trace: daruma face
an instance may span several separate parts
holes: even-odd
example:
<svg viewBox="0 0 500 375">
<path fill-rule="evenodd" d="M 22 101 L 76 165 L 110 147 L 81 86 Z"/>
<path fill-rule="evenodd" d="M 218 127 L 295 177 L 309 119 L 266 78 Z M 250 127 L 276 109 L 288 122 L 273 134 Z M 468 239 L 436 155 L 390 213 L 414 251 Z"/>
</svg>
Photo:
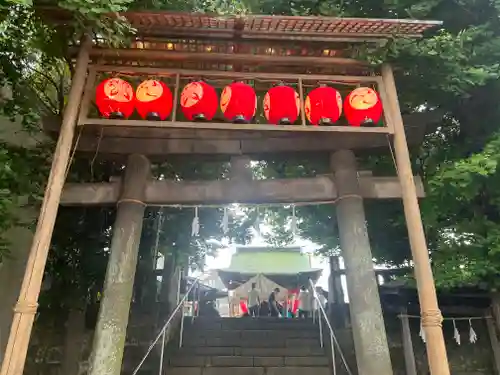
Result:
<svg viewBox="0 0 500 375">
<path fill-rule="evenodd" d="M 270 108 L 270 97 L 269 93 L 266 93 L 265 98 L 264 96 L 263 107 L 264 113 L 266 118 L 269 118 Z"/>
<path fill-rule="evenodd" d="M 311 121 L 311 101 L 309 96 L 307 96 L 304 105 L 304 111 L 306 116 L 309 121 Z"/>
<path fill-rule="evenodd" d="M 227 86 L 226 86 L 223 91 L 221 97 L 220 104 L 221 110 L 224 114 L 226 111 L 228 106 L 231 99 L 232 94 L 232 90 L 231 87 Z"/>
<path fill-rule="evenodd" d="M 147 80 L 142 82 L 137 89 L 136 94 L 137 100 L 144 102 L 148 102 L 153 101 L 161 97 L 163 93 L 163 88 L 160 82 L 153 80 Z"/>
<path fill-rule="evenodd" d="M 376 92 L 370 88 L 362 87 L 363 88 L 358 88 L 353 91 L 350 96 L 349 100 L 351 107 L 357 110 L 363 110 L 371 108 L 375 106 L 378 102 L 378 98 Z"/>
<path fill-rule="evenodd" d="M 336 96 L 336 100 L 339 112 L 339 117 L 341 113 L 342 115 L 342 108 L 343 106 L 341 94 L 337 91 Z"/>
<path fill-rule="evenodd" d="M 180 105 L 185 118 L 191 121 L 211 121 L 217 112 L 218 102 L 217 94 L 214 88 L 205 82 L 201 81 L 195 81 L 186 85 L 182 91 L 180 97 Z"/>
<path fill-rule="evenodd" d="M 193 82 L 187 85 L 186 85 L 181 94 L 181 106 L 188 108 L 192 107 L 198 103 L 202 100 L 204 91 L 202 85 L 196 82 Z"/>
<path fill-rule="evenodd" d="M 164 82 L 156 80 L 145 80 L 137 87 L 136 94 L 135 106 L 138 113 L 142 118 L 150 120 L 165 120 L 170 114 L 173 106 L 172 99 L 172 94 L 169 88 Z"/>
<path fill-rule="evenodd" d="M 110 99 L 119 102 L 130 102 L 133 98 L 133 90 L 131 85 L 127 82 L 121 79 L 117 78 L 107 80 L 104 86 L 104 94 Z"/>
<path fill-rule="evenodd" d="M 345 115 L 348 122 L 351 126 L 375 126 L 380 121 L 383 111 L 382 103 L 376 91 L 367 87 L 362 87 L 354 90 L 350 93 L 346 99 L 344 109 Z"/>
<path fill-rule="evenodd" d="M 101 115 L 106 118 L 127 118 L 132 115 L 135 105 L 135 93 L 131 85 L 127 82 L 117 77 L 103 80 L 96 88 L 95 102 Z"/>
</svg>

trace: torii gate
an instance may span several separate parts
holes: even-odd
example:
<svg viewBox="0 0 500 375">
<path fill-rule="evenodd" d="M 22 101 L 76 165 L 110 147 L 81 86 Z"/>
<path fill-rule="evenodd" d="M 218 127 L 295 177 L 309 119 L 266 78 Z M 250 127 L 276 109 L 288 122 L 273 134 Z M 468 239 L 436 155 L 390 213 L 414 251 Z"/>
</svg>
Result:
<svg viewBox="0 0 500 375">
<path fill-rule="evenodd" d="M 423 31 L 440 23 L 430 21 L 271 16 L 224 17 L 156 12 L 124 14 L 138 31 L 138 38 L 130 48 L 117 49 L 98 48 L 88 37 L 79 45 L 71 90 L 60 128 L 46 130 L 60 133 L 19 299 L 17 304 L 1 375 L 22 375 L 47 256 L 59 204 L 74 205 L 118 204 L 104 292 L 94 342 L 89 375 L 116 375 L 120 373 L 126 329 L 124 316 L 128 316 L 145 205 L 187 204 L 274 203 L 312 202 L 337 200 L 337 215 L 342 252 L 346 262 L 352 326 L 359 375 L 393 374 L 365 222 L 363 199 L 402 199 L 414 263 L 431 375 L 449 375 L 449 368 L 441 326 L 442 317 L 439 309 L 418 202 L 424 194 L 420 180 L 412 175 L 407 139 L 417 143 L 424 130 L 404 126 L 391 67 L 387 64 L 376 70 L 348 56 L 355 46 L 379 43 L 395 36 L 420 37 Z M 220 122 L 191 122 L 182 120 L 178 112 L 180 85 L 193 77 L 230 81 L 234 79 L 260 82 L 260 88 L 272 79 L 298 85 L 301 106 L 300 125 L 237 124 Z M 103 72 L 131 76 L 156 76 L 175 86 L 173 113 L 167 121 L 101 119 L 92 114 L 91 104 L 97 79 Z M 304 89 L 321 82 L 351 86 L 372 85 L 377 88 L 384 106 L 384 124 L 380 127 L 326 126 L 308 126 L 304 113 Z M 269 159 L 275 154 L 297 153 L 323 153 L 330 156 L 331 174 L 309 178 L 253 181 L 245 169 L 251 157 Z M 150 179 L 150 160 L 164 160 L 172 155 L 190 157 L 194 155 L 214 156 L 230 159 L 233 173 L 229 181 L 160 181 Z M 63 184 L 76 129 L 81 129 L 76 151 L 127 159 L 124 178 L 118 181 L 89 184 Z M 354 152 L 390 146 L 392 140 L 398 177 L 376 177 L 358 171 Z"/>
</svg>

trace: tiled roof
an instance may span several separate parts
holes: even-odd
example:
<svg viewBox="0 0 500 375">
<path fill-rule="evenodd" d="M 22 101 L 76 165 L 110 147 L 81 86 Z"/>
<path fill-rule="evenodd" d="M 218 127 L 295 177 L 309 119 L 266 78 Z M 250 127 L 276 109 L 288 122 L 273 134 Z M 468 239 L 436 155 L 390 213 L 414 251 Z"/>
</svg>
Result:
<svg viewBox="0 0 500 375">
<path fill-rule="evenodd" d="M 123 14 L 141 34 L 169 35 L 173 32 L 177 32 L 189 34 L 197 31 L 202 33 L 219 34 L 236 33 L 242 37 L 252 37 L 280 35 L 310 37 L 363 37 L 384 38 L 396 36 L 415 37 L 420 37 L 425 30 L 441 25 L 441 21 L 430 21 L 403 19 L 376 19 L 354 18 L 319 17 L 285 16 L 253 15 L 245 16 L 215 16 L 206 14 L 159 12 L 130 12 Z"/>
<path fill-rule="evenodd" d="M 308 255 L 297 251 L 294 248 L 289 251 L 284 251 L 284 248 L 274 252 L 272 248 L 264 248 L 259 251 L 237 251 L 232 257 L 230 265 L 227 269 L 221 271 L 249 274 L 294 274 L 315 271 L 310 265 Z"/>
</svg>

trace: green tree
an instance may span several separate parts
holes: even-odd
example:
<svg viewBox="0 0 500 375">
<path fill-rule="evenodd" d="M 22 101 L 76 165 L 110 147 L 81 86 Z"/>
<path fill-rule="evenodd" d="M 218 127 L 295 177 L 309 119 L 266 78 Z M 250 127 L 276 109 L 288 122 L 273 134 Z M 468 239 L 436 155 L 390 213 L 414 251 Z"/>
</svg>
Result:
<svg viewBox="0 0 500 375">
<path fill-rule="evenodd" d="M 498 267 L 498 212 L 496 159 L 499 110 L 497 106 L 500 47 L 498 19 L 500 4 L 492 0 L 477 2 L 426 0 L 416 2 L 391 0 L 349 1 L 302 0 L 292 1 L 249 0 L 245 2 L 221 1 L 96 0 L 92 1 L 72 0 L 38 2 L 0 1 L 0 84 L 9 88 L 10 94 L 1 96 L 0 114 L 22 119 L 26 129 L 36 130 L 40 118 L 46 115 L 60 116 L 71 72 L 67 51 L 67 44 L 89 27 L 112 44 L 124 41 L 133 30 L 116 14 L 127 9 L 207 10 L 221 14 L 261 13 L 307 15 L 336 15 L 357 17 L 444 19 L 443 28 L 426 39 L 390 41 L 385 47 L 364 56 L 375 63 L 386 59 L 398 66 L 397 79 L 402 109 L 406 114 L 419 113 L 434 114 L 436 128 L 427 137 L 421 148 L 412 150 L 414 169 L 426 179 L 428 198 L 423 203 L 423 216 L 438 281 L 443 285 L 450 286 L 466 283 L 484 283 L 493 290 Z M 72 285 L 85 293 L 87 285 L 99 283 L 103 276 L 103 269 L 98 267 L 90 274 L 87 267 L 95 260 L 101 265 L 106 262 L 104 248 L 110 237 L 109 224 L 103 223 L 113 215 L 109 210 L 63 209 L 58 220 L 48 271 L 53 281 L 47 301 L 53 300 L 61 286 Z M 0 193 L 0 230 L 17 223 L 12 209 L 20 196 L 39 197 L 48 166 L 45 148 L 29 152 L 6 145 L 0 155 Z M 369 202 L 367 206 L 368 227 L 377 262 L 402 265 L 409 259 L 409 249 L 400 202 Z M 161 229 L 162 252 L 185 252 L 201 260 L 209 248 L 205 241 L 190 239 L 191 209 L 164 208 L 165 222 Z M 299 231 L 302 236 L 320 244 L 324 252 L 338 249 L 334 206 L 298 207 Z M 269 161 L 258 166 L 258 173 L 267 178 L 315 175 L 328 170 L 326 160 Z M 226 173 L 220 165 L 205 174 L 206 165 L 162 165 L 159 174 L 181 178 L 223 178 Z M 68 11 L 72 17 L 72 27 L 64 30 L 51 27 L 39 17 L 38 8 L 49 5 Z M 283 230 L 283 223 L 289 221 L 291 209 L 268 209 L 265 214 L 275 233 L 270 240 L 283 242 L 290 241 L 290 233 Z M 219 209 L 202 210 L 202 238 L 221 235 L 217 227 L 223 213 Z M 384 174 L 395 174 L 390 155 L 360 158 L 360 166 Z M 148 213 L 142 256 L 148 258 L 155 233 L 158 210 Z M 231 237 L 245 240 L 248 228 L 258 213 L 253 208 L 245 218 L 235 223 Z M 88 180 L 89 164 L 78 156 L 70 176 L 74 181 Z M 114 175 L 121 166 L 102 165 L 101 177 Z M 75 281 L 64 267 L 78 273 Z M 67 236 L 68 232 L 82 235 Z"/>
<path fill-rule="evenodd" d="M 497 105 L 500 43 L 497 15 L 500 9 L 498 2 L 488 1 L 477 3 L 466 2 L 426 1 L 414 2 L 377 0 L 368 2 L 350 1 L 334 2 L 320 1 L 268 2 L 264 1 L 257 5 L 264 13 L 326 15 L 381 18 L 409 17 L 444 20 L 443 28 L 422 40 L 396 40 L 366 57 L 375 63 L 386 60 L 397 66 L 396 77 L 403 114 L 424 113 L 435 114 L 434 129 L 429 132 L 421 148 L 412 150 L 413 170 L 424 177 L 428 197 L 422 201 L 423 217 L 438 284 L 449 287 L 469 283 L 496 288 L 495 276 L 500 265 L 496 252 L 498 236 L 496 163 L 499 113 Z M 401 202 L 366 202 L 368 228 L 376 261 L 396 266 L 405 265 L 411 259 Z M 338 251 L 338 235 L 334 207 L 326 206 L 297 207 L 300 235 L 319 244 L 324 252 Z M 309 160 L 300 162 L 268 162 L 262 172 L 268 178 L 300 176 L 311 170 L 325 171 L 325 160 Z M 290 209 L 281 210 L 273 209 L 268 212 L 268 221 L 273 228 L 273 240 L 281 242 L 291 241 L 291 236 L 282 226 L 290 215 Z M 396 174 L 389 154 L 381 156 L 359 157 L 360 169 L 371 169 L 381 175 Z"/>
</svg>

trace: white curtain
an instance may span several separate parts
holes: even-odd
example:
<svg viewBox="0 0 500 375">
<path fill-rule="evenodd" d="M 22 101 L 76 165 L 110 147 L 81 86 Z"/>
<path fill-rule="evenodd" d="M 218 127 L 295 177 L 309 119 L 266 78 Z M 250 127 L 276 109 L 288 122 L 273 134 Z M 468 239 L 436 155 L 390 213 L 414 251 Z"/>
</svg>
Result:
<svg viewBox="0 0 500 375">
<path fill-rule="evenodd" d="M 253 283 L 256 283 L 256 288 L 259 293 L 259 298 L 263 301 L 267 300 L 272 291 L 276 288 L 280 288 L 280 292 L 277 297 L 277 300 L 280 300 L 284 299 L 288 292 L 286 288 L 283 287 L 261 274 L 258 274 L 232 291 L 232 298 L 238 301 L 242 298 L 246 299 L 251 288 Z"/>
</svg>

